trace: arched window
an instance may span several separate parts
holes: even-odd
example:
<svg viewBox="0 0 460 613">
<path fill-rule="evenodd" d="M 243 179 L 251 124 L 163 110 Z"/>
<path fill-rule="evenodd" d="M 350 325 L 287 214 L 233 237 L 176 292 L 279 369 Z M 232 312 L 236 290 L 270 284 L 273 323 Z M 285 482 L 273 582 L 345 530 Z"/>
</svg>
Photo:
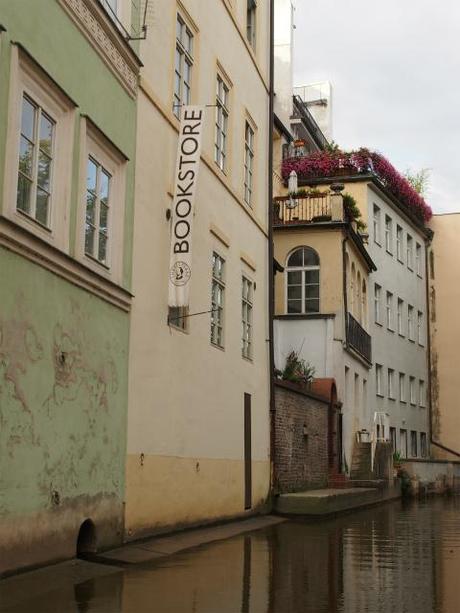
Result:
<svg viewBox="0 0 460 613">
<path fill-rule="evenodd" d="M 319 313 L 319 283 L 320 263 L 318 255 L 311 247 L 300 247 L 291 253 L 287 260 L 286 273 L 287 271 L 287 313 Z"/>
</svg>

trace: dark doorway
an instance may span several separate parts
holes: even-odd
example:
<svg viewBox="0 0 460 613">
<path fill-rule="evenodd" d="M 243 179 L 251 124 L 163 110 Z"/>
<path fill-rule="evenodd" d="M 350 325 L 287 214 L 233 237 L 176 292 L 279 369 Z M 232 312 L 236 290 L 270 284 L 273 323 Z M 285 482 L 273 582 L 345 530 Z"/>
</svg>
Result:
<svg viewBox="0 0 460 613">
<path fill-rule="evenodd" d="M 245 509 L 250 509 L 252 506 L 252 454 L 251 417 L 251 394 L 244 393 L 244 462 L 245 500 Z"/>
<path fill-rule="evenodd" d="M 81 525 L 79 531 L 77 540 L 76 553 L 77 557 L 81 557 L 91 553 L 95 553 L 97 550 L 96 531 L 95 526 L 92 520 L 86 519 Z"/>
</svg>

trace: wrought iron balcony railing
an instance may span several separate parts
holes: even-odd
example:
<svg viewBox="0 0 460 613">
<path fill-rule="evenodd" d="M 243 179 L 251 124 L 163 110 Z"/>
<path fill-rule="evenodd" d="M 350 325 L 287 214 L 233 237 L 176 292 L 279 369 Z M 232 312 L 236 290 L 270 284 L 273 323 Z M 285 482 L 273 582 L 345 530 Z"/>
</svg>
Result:
<svg viewBox="0 0 460 613">
<path fill-rule="evenodd" d="M 358 321 L 349 313 L 347 313 L 346 331 L 347 343 L 366 360 L 371 364 L 372 358 L 372 349 L 371 336 L 366 332 Z"/>
</svg>

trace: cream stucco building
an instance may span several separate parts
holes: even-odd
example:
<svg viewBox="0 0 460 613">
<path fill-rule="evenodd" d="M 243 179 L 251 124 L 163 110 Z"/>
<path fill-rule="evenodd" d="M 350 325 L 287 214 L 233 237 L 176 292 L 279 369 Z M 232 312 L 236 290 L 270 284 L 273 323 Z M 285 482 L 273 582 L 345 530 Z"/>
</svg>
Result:
<svg viewBox="0 0 460 613">
<path fill-rule="evenodd" d="M 460 213 L 434 215 L 429 226 L 435 232 L 429 257 L 428 276 L 429 276 L 431 353 L 431 384 L 432 448 L 434 457 L 442 459 L 457 459 L 460 455 L 460 416 L 457 383 L 458 375 L 457 353 L 460 340 L 460 327 L 458 323 L 458 312 L 460 305 L 460 287 L 458 283 L 460 276 L 460 264 L 458 256 L 458 238 L 460 230 Z"/>
<path fill-rule="evenodd" d="M 275 281 L 275 364 L 279 371 L 283 369 L 290 351 L 294 351 L 315 369 L 315 377 L 335 379 L 338 399 L 341 405 L 330 419 L 329 466 L 331 475 L 350 470 L 356 432 L 360 430 L 370 431 L 370 398 L 369 394 L 372 363 L 372 340 L 369 334 L 368 297 L 369 279 L 375 268 L 360 234 L 348 218 L 341 193 L 324 186 L 321 190 L 315 190 L 294 198 L 282 197 L 275 200 L 274 232 L 275 258 L 284 268 L 283 274 L 277 274 Z"/>
<path fill-rule="evenodd" d="M 271 136 L 269 128 L 270 3 L 241 0 L 216 0 L 212 2 L 157 0 L 146 38 L 139 46 L 143 64 L 138 101 L 138 134 L 133 269 L 133 306 L 131 324 L 125 537 L 130 540 L 148 532 L 252 513 L 266 503 L 270 482 L 268 250 L 268 155 Z M 171 227 L 170 220 L 181 104 L 206 105 L 199 175 L 194 214 L 192 277 L 189 309 L 168 308 L 168 280 Z"/>
</svg>

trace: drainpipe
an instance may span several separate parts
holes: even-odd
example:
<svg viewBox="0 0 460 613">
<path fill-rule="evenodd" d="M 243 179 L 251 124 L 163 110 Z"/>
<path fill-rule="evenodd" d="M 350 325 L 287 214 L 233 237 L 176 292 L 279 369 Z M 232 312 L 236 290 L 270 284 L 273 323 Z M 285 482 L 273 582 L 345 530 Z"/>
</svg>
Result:
<svg viewBox="0 0 460 613">
<path fill-rule="evenodd" d="M 269 177 L 268 194 L 268 303 L 269 327 L 268 331 L 269 355 L 269 389 L 270 433 L 270 490 L 273 495 L 276 474 L 275 476 L 275 410 L 274 361 L 273 320 L 274 322 L 274 256 L 273 233 L 273 142 L 274 120 L 274 0 L 270 0 L 270 33 L 269 37 L 270 45 L 269 90 L 269 131 L 268 154 Z"/>
<path fill-rule="evenodd" d="M 427 307 L 427 345 L 428 377 L 428 402 L 429 416 L 430 438 L 430 444 L 435 446 L 450 454 L 460 458 L 460 452 L 450 449 L 434 439 L 433 434 L 433 418 L 432 395 L 431 372 L 431 361 L 432 357 L 431 342 L 431 318 L 430 285 L 429 280 L 431 272 L 429 267 L 428 248 L 429 245 L 425 241 L 425 263 L 426 285 Z"/>
</svg>

